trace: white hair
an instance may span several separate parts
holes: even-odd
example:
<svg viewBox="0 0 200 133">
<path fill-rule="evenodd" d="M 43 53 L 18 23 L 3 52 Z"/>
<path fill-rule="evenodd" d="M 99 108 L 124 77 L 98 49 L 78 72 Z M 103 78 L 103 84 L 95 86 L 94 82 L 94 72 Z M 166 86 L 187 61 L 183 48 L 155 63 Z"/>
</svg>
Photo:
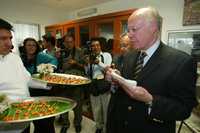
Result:
<svg viewBox="0 0 200 133">
<path fill-rule="evenodd" d="M 161 30 L 162 22 L 162 18 L 159 14 L 159 13 L 155 8 L 151 7 L 147 7 L 143 8 L 140 8 L 138 9 L 134 12 L 133 13 L 131 16 L 136 16 L 141 17 L 150 22 L 155 21 L 156 21 L 158 28 L 159 32 Z"/>
</svg>

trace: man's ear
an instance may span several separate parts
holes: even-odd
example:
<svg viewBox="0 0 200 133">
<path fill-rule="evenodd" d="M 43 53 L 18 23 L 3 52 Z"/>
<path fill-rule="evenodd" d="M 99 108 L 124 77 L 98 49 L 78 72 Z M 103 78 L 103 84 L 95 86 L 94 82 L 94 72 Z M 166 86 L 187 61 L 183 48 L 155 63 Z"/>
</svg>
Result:
<svg viewBox="0 0 200 133">
<path fill-rule="evenodd" d="M 156 25 L 154 21 L 151 21 L 150 23 L 150 27 L 151 31 L 157 30 L 156 29 Z"/>
<path fill-rule="evenodd" d="M 152 33 L 157 33 L 159 31 L 158 26 L 156 22 L 152 21 L 151 24 L 150 29 Z"/>
</svg>

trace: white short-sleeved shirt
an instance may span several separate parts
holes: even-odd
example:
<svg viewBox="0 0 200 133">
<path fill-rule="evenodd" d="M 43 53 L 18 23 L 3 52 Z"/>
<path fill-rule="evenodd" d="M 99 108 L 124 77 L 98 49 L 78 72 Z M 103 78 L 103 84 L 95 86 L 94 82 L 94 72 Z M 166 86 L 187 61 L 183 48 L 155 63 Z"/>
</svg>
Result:
<svg viewBox="0 0 200 133">
<path fill-rule="evenodd" d="M 0 55 L 0 94 L 12 95 L 16 95 L 24 97 L 27 96 L 29 96 L 28 83 L 29 82 L 31 77 L 28 71 L 24 67 L 20 57 L 17 55 L 13 53 L 9 53 L 9 54 L 4 56 Z M 29 124 L 27 123 L 20 123 L 18 124 L 1 124 L 0 129 L 0 133 L 18 133 L 22 132 L 24 128 Z"/>
<path fill-rule="evenodd" d="M 28 96 L 29 96 L 28 85 L 29 80 L 30 82 L 31 77 L 30 73 L 27 71 L 22 62 L 20 57 L 17 55 L 13 53 L 9 53 L 9 54 L 4 56 L 0 55 L 0 93 L 4 93 L 10 95 Z"/>
</svg>

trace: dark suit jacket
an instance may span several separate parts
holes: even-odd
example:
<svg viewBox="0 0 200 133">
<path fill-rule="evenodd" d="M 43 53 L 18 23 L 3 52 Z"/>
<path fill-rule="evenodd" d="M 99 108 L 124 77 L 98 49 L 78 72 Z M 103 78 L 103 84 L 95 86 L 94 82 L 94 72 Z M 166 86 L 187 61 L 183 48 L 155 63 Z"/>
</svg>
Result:
<svg viewBox="0 0 200 133">
<path fill-rule="evenodd" d="M 107 133 L 145 133 L 149 132 L 154 133 L 175 133 L 175 120 L 183 120 L 189 117 L 192 109 L 197 103 L 195 96 L 195 87 L 197 75 L 196 74 L 196 64 L 192 58 L 192 57 L 180 51 L 176 50 L 161 43 L 161 44 L 149 60 L 138 77 L 137 81 L 139 86 L 146 88 L 153 96 L 153 106 L 150 115 L 148 115 L 148 107 L 145 103 L 135 100 L 131 98 L 120 88 L 112 95 L 108 111 Z M 132 79 L 133 75 L 134 68 L 138 52 L 128 52 L 125 56 L 123 61 L 122 76 L 128 79 Z"/>
</svg>

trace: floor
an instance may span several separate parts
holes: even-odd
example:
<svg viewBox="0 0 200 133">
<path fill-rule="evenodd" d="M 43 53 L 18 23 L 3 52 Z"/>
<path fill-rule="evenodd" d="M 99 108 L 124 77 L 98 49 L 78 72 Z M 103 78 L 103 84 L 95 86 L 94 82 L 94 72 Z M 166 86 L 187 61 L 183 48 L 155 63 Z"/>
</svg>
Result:
<svg viewBox="0 0 200 133">
<path fill-rule="evenodd" d="M 88 118 L 84 116 L 83 118 L 82 125 L 82 129 L 81 133 L 95 133 L 95 122 Z M 193 132 L 190 130 L 184 125 L 183 125 L 180 133 L 200 133 L 200 132 Z M 58 124 L 57 119 L 57 117 L 55 123 L 56 133 L 60 133 L 61 126 L 62 125 Z M 71 123 L 73 123 L 73 118 L 74 116 L 73 111 L 70 111 L 69 114 L 69 118 Z M 73 124 L 71 124 L 69 130 L 68 128 L 68 132 L 66 133 L 75 133 L 75 128 L 74 130 Z M 33 133 L 33 125 L 31 125 L 31 133 Z M 177 122 L 177 129 L 178 129 L 180 122 Z"/>
<path fill-rule="evenodd" d="M 185 120 L 183 126 L 182 131 L 181 129 L 181 133 L 200 133 L 200 117 L 198 116 L 194 113 L 193 112 L 189 119 Z"/>
<path fill-rule="evenodd" d="M 83 116 L 82 125 L 82 129 L 81 133 L 95 133 L 95 128 L 96 130 L 95 126 L 95 122 L 92 120 L 88 118 Z M 67 133 L 75 133 L 75 129 L 73 125 L 73 119 L 74 115 L 72 110 L 69 114 L 70 123 L 71 123 Z M 59 126 L 61 125 L 57 123 L 57 120 L 55 123 L 56 131 L 56 133 L 60 133 L 61 126 Z"/>
<path fill-rule="evenodd" d="M 180 133 L 194 133 L 192 132 L 184 125 L 183 125 L 180 131 Z M 177 133 L 178 133 L 178 129 L 180 125 L 180 122 L 177 122 L 177 127 L 176 125 L 177 130 L 176 128 Z"/>
<path fill-rule="evenodd" d="M 84 116 L 83 115 L 82 125 L 82 129 L 81 133 L 95 133 L 96 128 L 95 127 L 95 122 L 92 120 Z M 73 111 L 70 111 L 69 114 L 69 118 L 71 125 L 70 123 L 70 128 L 69 128 L 67 133 L 75 133 L 75 128 L 73 126 L 73 118 L 74 116 Z M 58 120 L 58 118 L 56 118 L 55 123 L 56 133 L 60 133 L 61 125 L 57 122 Z M 31 133 L 33 133 L 33 126 L 31 123 Z"/>
</svg>

